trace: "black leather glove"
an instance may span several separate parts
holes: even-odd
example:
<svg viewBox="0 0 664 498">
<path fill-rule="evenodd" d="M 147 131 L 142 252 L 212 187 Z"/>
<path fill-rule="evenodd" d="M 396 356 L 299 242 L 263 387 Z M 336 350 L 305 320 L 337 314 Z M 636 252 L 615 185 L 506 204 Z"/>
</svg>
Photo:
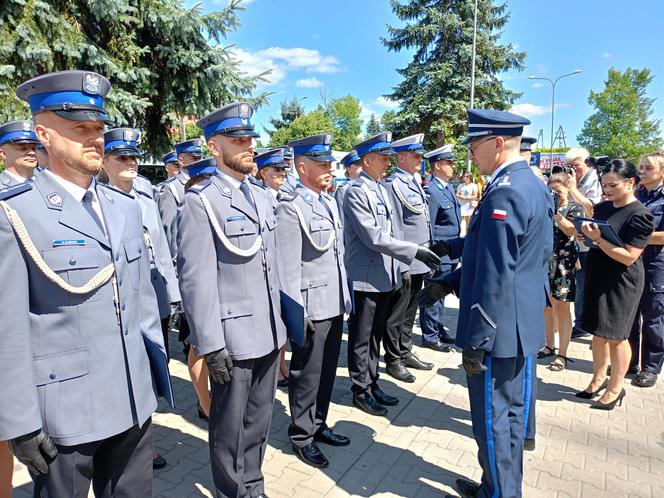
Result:
<svg viewBox="0 0 664 498">
<path fill-rule="evenodd" d="M 406 271 L 401 274 L 403 287 L 405 289 L 410 289 L 411 285 L 411 276 L 409 271 Z"/>
<path fill-rule="evenodd" d="M 232 359 L 226 348 L 222 348 L 222 349 L 205 355 L 205 361 L 212 379 L 218 383 L 222 384 L 230 382 L 231 378 L 231 372 L 233 365 Z"/>
<path fill-rule="evenodd" d="M 441 258 L 445 256 L 449 256 L 451 251 L 450 245 L 444 241 L 440 240 L 433 243 L 430 247 L 431 251 Z"/>
<path fill-rule="evenodd" d="M 445 281 L 437 282 L 427 281 L 423 289 L 417 295 L 418 302 L 420 306 L 430 306 L 443 299 L 449 294 L 453 292 L 453 290 Z"/>
<path fill-rule="evenodd" d="M 168 326 L 169 330 L 175 327 L 178 322 L 180 316 L 183 312 L 182 303 L 180 301 L 170 303 L 170 310 L 169 321 Z"/>
<path fill-rule="evenodd" d="M 9 447 L 14 456 L 34 474 L 48 474 L 48 465 L 54 461 L 58 454 L 58 451 L 55 445 L 48 435 L 41 429 L 36 431 L 16 438 L 8 441 Z"/>
<path fill-rule="evenodd" d="M 436 270 L 440 266 L 441 260 L 436 254 L 426 247 L 422 246 L 418 246 L 415 258 L 420 261 L 427 265 L 431 270 Z"/>
<path fill-rule="evenodd" d="M 304 321 L 304 327 L 305 337 L 310 333 L 314 333 L 315 331 L 315 327 L 313 322 L 312 319 L 307 316 L 305 316 Z"/>
<path fill-rule="evenodd" d="M 463 367 L 469 375 L 481 374 L 487 370 L 486 366 L 483 363 L 486 351 L 481 349 L 476 349 L 469 345 L 463 347 L 462 356 L 462 363 Z"/>
</svg>

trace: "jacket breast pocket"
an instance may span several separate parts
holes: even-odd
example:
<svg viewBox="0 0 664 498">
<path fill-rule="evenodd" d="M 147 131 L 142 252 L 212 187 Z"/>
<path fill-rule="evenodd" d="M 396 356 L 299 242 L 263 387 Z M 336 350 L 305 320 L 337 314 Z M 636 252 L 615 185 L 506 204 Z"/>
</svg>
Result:
<svg viewBox="0 0 664 498">
<path fill-rule="evenodd" d="M 318 219 L 314 219 L 310 220 L 309 225 L 309 229 L 313 239 L 317 244 L 322 245 L 327 244 L 331 235 L 334 226 L 332 222 L 323 218 Z"/>
<path fill-rule="evenodd" d="M 257 235 L 257 227 L 254 222 L 248 219 L 240 220 L 227 221 L 224 226 L 224 232 L 232 244 L 241 249 L 249 249 L 253 244 Z"/>
<path fill-rule="evenodd" d="M 130 281 L 133 289 L 137 291 L 140 287 L 140 266 L 141 262 L 140 260 L 144 250 L 144 240 L 143 236 L 130 239 L 123 242 L 124 249 Z"/>
<path fill-rule="evenodd" d="M 94 247 L 73 247 L 52 248 L 43 251 L 42 256 L 48 266 L 68 283 L 73 286 L 78 287 L 84 286 L 91 278 L 95 276 L 100 269 L 102 258 L 101 249 Z M 92 302 L 101 299 L 101 292 L 97 290 L 86 295 L 80 296 L 87 302 Z"/>
<path fill-rule="evenodd" d="M 47 431 L 51 436 L 60 437 L 71 437 L 85 434 L 91 432 L 93 428 L 92 397 L 89 368 L 89 359 L 88 350 L 82 349 L 34 359 L 34 373 L 39 395 L 43 418 Z"/>
</svg>

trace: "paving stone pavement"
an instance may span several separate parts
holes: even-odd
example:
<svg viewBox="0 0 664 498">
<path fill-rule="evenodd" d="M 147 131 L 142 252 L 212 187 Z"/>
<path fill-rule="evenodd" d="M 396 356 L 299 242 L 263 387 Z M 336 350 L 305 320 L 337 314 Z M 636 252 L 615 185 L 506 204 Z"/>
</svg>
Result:
<svg viewBox="0 0 664 498">
<path fill-rule="evenodd" d="M 350 446 L 341 448 L 321 447 L 331 463 L 329 469 L 319 470 L 306 466 L 293 455 L 287 435 L 289 421 L 287 391 L 279 389 L 275 400 L 269 444 L 263 467 L 267 494 L 274 498 L 370 496 L 437 497 L 454 492 L 453 484 L 456 478 L 464 476 L 479 480 L 480 472 L 471 431 L 465 375 L 460 365 L 460 352 L 440 353 L 415 346 L 418 356 L 437 365 L 431 372 L 416 372 L 417 380 L 412 384 L 399 383 L 386 375 L 381 363 L 381 386 L 387 393 L 399 396 L 400 404 L 389 409 L 388 417 L 371 417 L 352 407 L 346 360 L 346 339 L 345 335 L 328 423 L 337 432 L 353 438 Z M 588 404 L 573 397 L 574 391 L 585 388 L 591 376 L 590 339 L 573 341 L 568 355 L 575 360 L 564 372 L 548 372 L 543 359 L 538 369 L 539 395 L 537 410 L 537 449 L 524 455 L 524 497 L 629 497 L 664 498 L 664 382 L 651 389 L 641 389 L 624 382 L 627 393 L 623 406 L 611 412 L 589 411 Z M 162 403 L 154 419 L 154 444 L 168 462 L 166 469 L 155 472 L 153 496 L 168 498 L 211 497 L 213 493 L 207 444 L 206 424 L 196 417 L 196 401 L 179 343 L 171 335 L 171 368 L 178 406 L 172 411 Z M 32 488 L 26 469 L 17 464 L 14 476 L 16 498 L 30 497 Z M 446 310 L 447 325 L 454 331 L 457 310 L 451 307 Z M 414 343 L 421 343 L 418 328 Z"/>
</svg>

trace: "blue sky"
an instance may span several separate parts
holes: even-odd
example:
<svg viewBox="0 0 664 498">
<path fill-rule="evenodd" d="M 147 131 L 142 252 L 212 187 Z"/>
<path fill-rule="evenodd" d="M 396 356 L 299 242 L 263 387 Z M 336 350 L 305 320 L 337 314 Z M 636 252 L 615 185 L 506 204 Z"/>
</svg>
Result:
<svg viewBox="0 0 664 498">
<path fill-rule="evenodd" d="M 272 69 L 270 83 L 261 85 L 261 89 L 273 92 L 269 105 L 261 108 L 255 116 L 259 125 L 267 123 L 268 118 L 278 114 L 280 101 L 297 96 L 308 111 L 320 104 L 320 92 L 332 98 L 350 94 L 361 100 L 365 120 L 372 112 L 378 115 L 399 105 L 382 97 L 401 81 L 396 69 L 405 66 L 410 59 L 410 52 L 390 53 L 380 42 L 380 37 L 386 35 L 386 25 L 399 23 L 386 0 L 332 0 L 327 2 L 298 0 L 244 0 L 246 10 L 240 13 L 241 26 L 229 38 L 244 69 L 249 73 Z M 544 146 L 549 146 L 551 121 L 551 86 L 548 82 L 528 80 L 529 75 L 552 78 L 580 68 L 583 73 L 561 80 L 556 87 L 555 132 L 560 124 L 564 127 L 568 146 L 575 145 L 577 135 L 592 110 L 587 101 L 590 90 L 601 91 L 609 68 L 651 68 L 655 78 L 649 89 L 649 96 L 656 98 L 655 116 L 664 120 L 664 42 L 657 25 L 664 17 L 664 2 L 653 0 L 636 0 L 628 4 L 614 0 L 508 0 L 511 18 L 503 32 L 502 42 L 512 43 L 528 53 L 524 72 L 510 72 L 501 76 L 508 88 L 524 93 L 516 103 L 515 110 L 533 121 L 526 133 L 536 137 L 542 128 L 544 135 Z M 203 0 L 205 10 L 221 8 L 228 0 Z"/>
</svg>

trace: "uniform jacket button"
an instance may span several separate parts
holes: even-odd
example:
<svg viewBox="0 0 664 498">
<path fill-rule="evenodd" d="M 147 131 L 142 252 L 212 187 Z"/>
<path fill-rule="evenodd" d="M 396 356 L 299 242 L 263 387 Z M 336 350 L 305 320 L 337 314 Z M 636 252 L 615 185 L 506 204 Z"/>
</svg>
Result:
<svg viewBox="0 0 664 498">
<path fill-rule="evenodd" d="M 122 310 L 124 311 L 126 309 L 126 305 L 123 303 L 121 307 Z"/>
<path fill-rule="evenodd" d="M 138 248 L 138 253 L 141 254 L 142 254 L 142 248 Z"/>
<path fill-rule="evenodd" d="M 49 374 L 49 378 L 52 380 L 56 379 L 56 374 L 52 372 Z"/>
<path fill-rule="evenodd" d="M 128 335 L 128 329 L 126 326 L 124 329 L 124 334 L 125 336 Z"/>
<path fill-rule="evenodd" d="M 229 309 L 227 312 L 228 315 L 231 315 L 232 314 L 232 310 Z"/>
<path fill-rule="evenodd" d="M 115 261 L 119 261 L 120 255 L 118 254 L 120 253 L 116 254 L 115 259 Z"/>
<path fill-rule="evenodd" d="M 69 261 L 69 265 L 74 266 L 76 263 L 76 259 L 72 258 Z"/>
</svg>

